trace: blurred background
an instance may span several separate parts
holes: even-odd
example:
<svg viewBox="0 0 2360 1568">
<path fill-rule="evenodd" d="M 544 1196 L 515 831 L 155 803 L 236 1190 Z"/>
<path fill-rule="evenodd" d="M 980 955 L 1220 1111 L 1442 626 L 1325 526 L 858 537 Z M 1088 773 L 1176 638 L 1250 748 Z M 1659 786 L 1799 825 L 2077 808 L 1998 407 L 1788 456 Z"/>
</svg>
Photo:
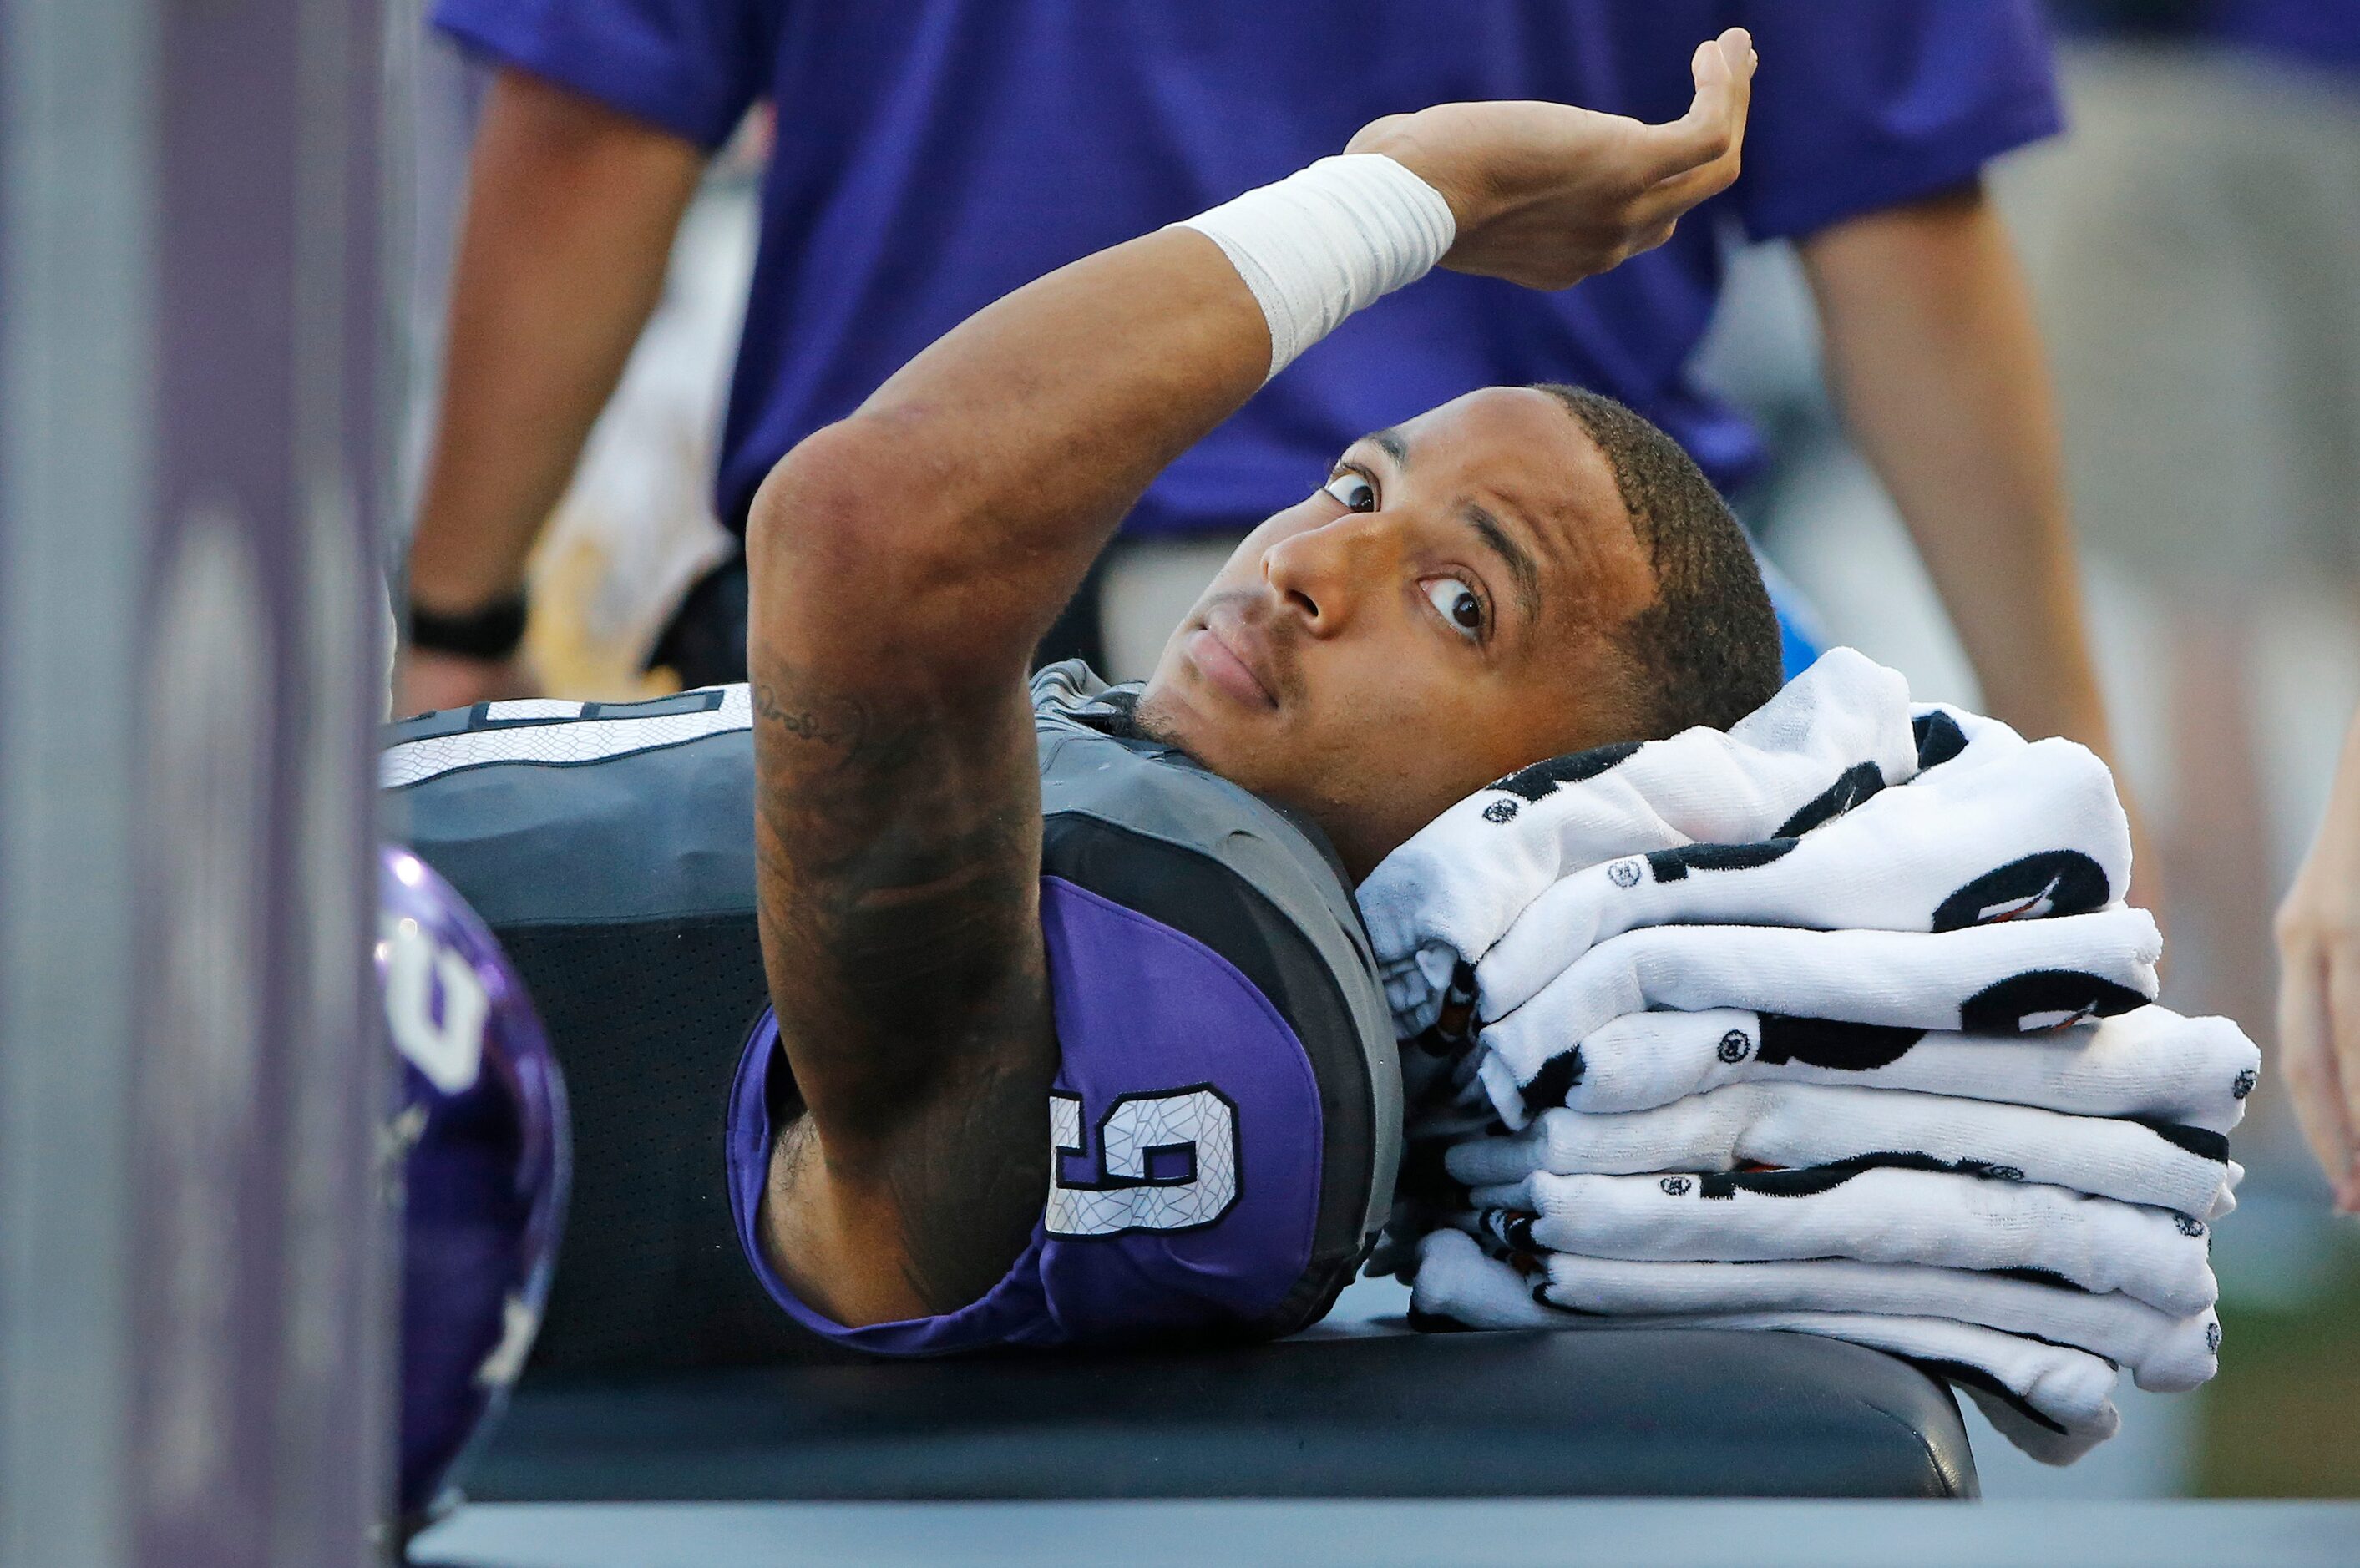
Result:
<svg viewBox="0 0 2360 1568">
<path fill-rule="evenodd" d="M 1007 23 L 1016 0 L 0 0 L 0 1563 L 217 1563 L 342 1561 L 382 1501 L 393 1346 L 377 995 L 365 948 L 378 811 L 372 783 L 392 614 L 407 595 L 480 644 L 503 640 L 481 598 L 425 604 L 410 534 L 423 515 L 465 534 L 520 493 L 534 535 L 519 686 L 463 696 L 643 697 L 680 684 L 683 605 L 726 629 L 736 536 L 716 510 L 715 475 L 765 221 L 763 180 L 858 232 L 790 281 L 825 306 L 819 331 L 766 291 L 777 376 L 815 418 L 833 418 L 956 315 L 949 299 L 1138 232 L 1083 230 L 1186 212 L 1274 142 L 1240 103 L 1284 103 L 1248 59 L 1233 101 L 1200 96 L 1214 7 L 1040 0 L 1049 41 Z M 2164 1001 L 2238 1019 L 2275 1061 L 2272 914 L 2320 821 L 2360 672 L 2360 0 L 1750 0 L 1744 13 L 1819 46 L 1775 140 L 1759 96 L 1748 173 L 1850 190 L 1683 224 L 1677 245 L 1565 297 L 1555 339 L 1511 311 L 1464 336 L 1511 363 L 1583 345 L 1722 480 L 1779 581 L 1793 629 L 1897 666 L 1918 693 L 2025 719 L 2022 686 L 2087 694 L 2083 622 L 2113 750 L 2148 830 L 2141 885 L 2169 933 Z M 2360 1497 L 2360 1228 L 2334 1218 L 2278 1079 L 2267 1071 L 2234 1148 L 2250 1173 L 2214 1244 L 2226 1330 L 2220 1377 L 2195 1397 L 2121 1392 L 2124 1434 L 2070 1470 L 2040 1469 L 1969 1415 L 1989 1497 Z M 728 106 L 685 129 L 629 110 L 658 72 L 628 59 L 536 155 L 490 262 L 540 261 L 560 285 L 478 311 L 474 379 L 507 396 L 519 322 L 585 406 L 607 381 L 593 319 L 629 319 L 616 390 L 596 414 L 444 419 L 456 256 L 493 71 L 433 23 L 436 10 L 576 44 L 660 43 L 659 11 L 739 79 L 658 83 Z M 1980 170 L 2029 285 L 2061 438 L 2064 508 L 2049 506 L 2035 376 L 1972 376 L 1974 310 L 1903 245 L 1831 292 L 1822 239 L 1853 219 L 1942 205 Z M 1025 99 L 1032 65 L 1124 125 L 1150 76 L 1214 157 L 1127 192 L 1039 178 L 1037 144 L 1102 173 L 1092 129 L 1043 111 L 995 170 L 960 164 L 972 116 Z M 1094 577 L 1081 641 L 1114 679 L 1140 676 L 1229 541 L 1172 529 Z M 1669 5 L 1534 1 L 1473 39 L 1492 63 L 1654 69 L 1654 49 L 1590 48 L 1690 24 Z M 577 187 L 579 231 L 653 240 L 648 277 L 607 277 L 554 243 L 555 168 L 603 136 L 628 201 Z M 758 52 L 710 18 L 726 14 L 808 26 L 803 119 L 746 104 Z M 1417 377 L 1365 374 L 1393 318 L 1371 311 L 1297 372 L 1408 397 Z M 1433 62 L 1367 28 L 1355 88 L 1410 95 Z M 932 96 L 873 93 L 837 44 L 850 35 L 888 64 L 923 45 Z M 1895 504 L 1896 446 L 1988 459 L 1927 487 Z M 1299 435 L 1327 406 L 1284 385 L 1258 417 Z M 1318 23 L 1311 0 L 1240 0 L 1233 16 Z M 1451 28 L 1477 8 L 1393 0 L 1393 19 Z M 738 430 L 738 504 L 772 457 Z M 1686 76 L 1657 70 L 1640 100 L 1676 114 Z M 512 133 L 566 120 L 552 89 L 508 123 Z M 2038 558 L 2070 510 L 2076 571 Z M 1352 1287 L 1352 1311 L 1398 1310 L 1388 1281 Z M 431 506 L 436 462 L 478 506 Z M 953 16 L 967 30 L 910 39 L 904 16 Z M 875 136 L 867 168 L 830 135 L 850 122 Z M 989 171 L 1018 200 L 945 187 Z M 1089 33 L 1131 76 L 1064 47 Z M 2049 135 L 2052 68 L 2065 127 Z"/>
<path fill-rule="evenodd" d="M 2090 629 L 2117 749 L 2162 863 L 2170 1007 L 2235 1017 L 2269 1053 L 2275 975 L 2269 918 L 2316 826 L 2360 681 L 2360 8 L 2348 0 L 2058 0 L 2050 6 L 2069 129 L 1996 163 L 1988 176 L 2031 278 L 2057 389 Z M 661 298 L 533 556 L 527 656 L 550 695 L 605 699 L 656 694 L 678 682 L 643 666 L 685 589 L 736 548 L 712 513 L 710 474 L 758 234 L 759 183 L 771 133 L 764 106 L 711 165 L 680 232 Z M 2157 1398 L 2123 1387 L 2124 1434 L 2072 1470 L 2046 1471 L 1978 1429 L 1987 1497 L 2360 1496 L 2360 1230 L 2336 1220 L 2281 1092 L 2267 1075 L 2236 1144 L 2250 1175 L 2215 1245 L 2227 1333 L 2221 1377 L 2197 1397 Z M 1775 242 L 1741 249 L 1700 370 L 1768 432 L 1773 461 L 1733 500 L 1823 642 L 1851 644 L 1906 673 L 1918 697 L 1981 705 L 1977 681 L 1906 528 L 1828 404 L 1811 296 L 1791 247 Z M 444 299 L 472 131 L 487 75 L 411 11 L 416 47 L 408 470 L 413 480 L 432 424 Z M 1108 675 L 1138 678 L 1194 593 L 1187 584 L 1130 597 L 1106 626 Z"/>
<path fill-rule="evenodd" d="M 2093 650 L 2122 768 L 2145 808 L 2163 870 L 2167 1006 L 2238 1018 L 2271 1060 L 2277 967 L 2269 920 L 2319 823 L 2347 721 L 2360 694 L 2360 16 L 2331 0 L 2232 5 L 2085 0 L 2052 5 L 2069 130 L 1996 164 L 1992 180 L 2030 276 L 2054 376 Z M 2336 1218 L 2283 1091 L 2267 1070 L 2234 1144 L 2250 1175 L 2214 1244 L 2225 1333 L 2221 1377 L 2187 1400 L 2124 1392 L 2124 1436 L 2070 1471 L 2044 1471 L 1997 1443 L 1976 1443 L 1988 1496 L 2359 1496 L 2360 1230 Z M 1825 635 L 1905 671 L 1915 693 L 1974 705 L 1978 687 L 1907 531 L 1833 419 L 1820 389 L 1812 306 L 1790 255 L 1765 246 L 1745 253 L 1709 352 L 1711 373 L 1775 433 L 1776 464 L 1738 504 L 1768 554 L 1818 612 Z"/>
</svg>

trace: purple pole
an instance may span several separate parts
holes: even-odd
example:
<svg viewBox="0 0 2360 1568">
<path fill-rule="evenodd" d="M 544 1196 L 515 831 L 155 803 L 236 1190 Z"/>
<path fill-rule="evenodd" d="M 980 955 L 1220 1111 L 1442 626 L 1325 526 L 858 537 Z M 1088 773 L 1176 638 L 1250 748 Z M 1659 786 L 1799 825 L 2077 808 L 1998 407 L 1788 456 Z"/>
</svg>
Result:
<svg viewBox="0 0 2360 1568">
<path fill-rule="evenodd" d="M 0 689 L 9 693 L 0 783 L 0 1560 L 53 1564 L 366 1563 L 389 1495 L 388 1236 L 374 1143 L 387 1075 L 366 956 L 374 884 L 371 730 L 384 702 L 375 534 L 379 495 L 378 27 L 375 0 L 118 0 L 89 6 L 0 0 Z"/>
</svg>

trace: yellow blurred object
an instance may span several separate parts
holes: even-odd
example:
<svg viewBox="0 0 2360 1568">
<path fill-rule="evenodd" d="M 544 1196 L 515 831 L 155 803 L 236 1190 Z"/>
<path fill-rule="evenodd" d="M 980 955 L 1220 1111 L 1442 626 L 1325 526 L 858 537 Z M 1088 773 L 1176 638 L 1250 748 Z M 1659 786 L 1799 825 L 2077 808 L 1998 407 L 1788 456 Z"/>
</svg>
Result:
<svg viewBox="0 0 2360 1568">
<path fill-rule="evenodd" d="M 667 670 L 643 671 L 637 668 L 636 648 L 596 638 L 591 633 L 591 606 L 613 565 L 594 538 L 560 532 L 549 535 L 530 563 L 531 608 L 526 634 L 527 654 L 546 692 L 552 697 L 589 701 L 628 701 L 668 695 L 680 690 L 679 681 Z"/>
<path fill-rule="evenodd" d="M 532 609 L 526 639 L 528 656 L 549 695 L 579 700 L 623 701 L 668 694 L 681 688 L 672 672 L 640 668 L 686 593 L 738 548 L 712 512 L 711 491 L 716 434 L 754 255 L 758 212 L 755 185 L 743 176 L 710 180 L 683 219 L 662 299 L 633 352 L 615 393 L 588 438 L 571 484 L 546 526 L 530 569 Z"/>
</svg>

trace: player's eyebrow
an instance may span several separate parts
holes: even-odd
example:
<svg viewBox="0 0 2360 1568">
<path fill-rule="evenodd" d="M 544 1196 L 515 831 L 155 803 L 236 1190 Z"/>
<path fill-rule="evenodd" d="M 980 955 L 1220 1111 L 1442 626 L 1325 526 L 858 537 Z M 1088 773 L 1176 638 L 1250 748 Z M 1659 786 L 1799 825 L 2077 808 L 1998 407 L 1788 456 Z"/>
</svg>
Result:
<svg viewBox="0 0 2360 1568">
<path fill-rule="evenodd" d="M 1360 440 L 1374 445 L 1386 453 L 1397 469 L 1405 472 L 1409 465 L 1409 442 L 1396 429 L 1389 427 L 1369 433 Z"/>
<path fill-rule="evenodd" d="M 1533 556 L 1494 515 L 1477 503 L 1467 502 L 1461 511 L 1477 535 L 1501 560 L 1515 582 L 1519 602 L 1528 621 L 1537 621 L 1541 607 L 1540 575 Z"/>
</svg>

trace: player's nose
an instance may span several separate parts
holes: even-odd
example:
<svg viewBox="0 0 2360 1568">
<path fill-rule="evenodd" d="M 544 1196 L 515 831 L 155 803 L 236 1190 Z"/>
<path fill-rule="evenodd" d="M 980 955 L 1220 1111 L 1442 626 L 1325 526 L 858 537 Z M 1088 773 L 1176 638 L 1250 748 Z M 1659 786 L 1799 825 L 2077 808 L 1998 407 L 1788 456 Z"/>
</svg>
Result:
<svg viewBox="0 0 2360 1568">
<path fill-rule="evenodd" d="M 1262 566 L 1264 582 L 1281 602 L 1281 613 L 1294 615 L 1307 634 L 1326 638 L 1342 634 L 1366 604 L 1371 584 L 1397 550 L 1392 539 L 1393 529 L 1377 514 L 1354 514 L 1276 539 L 1263 553 Z"/>
</svg>

